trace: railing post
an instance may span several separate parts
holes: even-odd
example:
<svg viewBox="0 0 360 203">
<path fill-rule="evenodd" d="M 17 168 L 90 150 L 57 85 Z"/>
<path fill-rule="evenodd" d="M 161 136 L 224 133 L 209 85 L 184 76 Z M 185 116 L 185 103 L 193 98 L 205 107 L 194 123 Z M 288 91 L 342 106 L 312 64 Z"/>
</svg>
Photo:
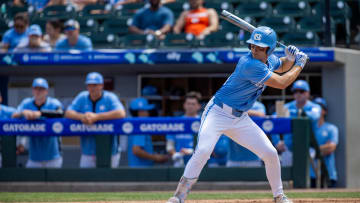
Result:
<svg viewBox="0 0 360 203">
<path fill-rule="evenodd" d="M 17 161 L 16 150 L 16 136 L 2 136 L 2 167 L 5 168 L 15 168 L 16 166 Z"/>
<path fill-rule="evenodd" d="M 95 135 L 96 143 L 96 167 L 99 168 L 110 168 L 111 166 L 112 147 L 113 137 L 112 135 Z"/>
<path fill-rule="evenodd" d="M 309 187 L 309 148 L 311 129 L 311 121 L 306 118 L 295 118 L 292 120 L 293 142 L 293 161 L 292 174 L 295 188 L 304 188 Z"/>
</svg>

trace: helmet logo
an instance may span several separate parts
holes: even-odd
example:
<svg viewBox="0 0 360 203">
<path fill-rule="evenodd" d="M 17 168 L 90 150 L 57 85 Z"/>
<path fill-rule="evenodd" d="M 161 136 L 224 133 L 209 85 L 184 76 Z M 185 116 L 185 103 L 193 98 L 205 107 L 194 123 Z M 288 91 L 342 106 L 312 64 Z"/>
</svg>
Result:
<svg viewBox="0 0 360 203">
<path fill-rule="evenodd" d="M 254 34 L 254 40 L 261 40 L 262 37 L 261 34 Z"/>
</svg>

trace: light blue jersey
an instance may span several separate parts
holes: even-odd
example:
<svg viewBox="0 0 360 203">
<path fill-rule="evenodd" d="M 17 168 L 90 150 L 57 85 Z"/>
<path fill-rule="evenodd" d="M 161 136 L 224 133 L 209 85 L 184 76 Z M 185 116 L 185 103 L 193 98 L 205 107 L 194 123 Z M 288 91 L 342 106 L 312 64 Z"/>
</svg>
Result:
<svg viewBox="0 0 360 203">
<path fill-rule="evenodd" d="M 281 65 L 281 61 L 278 57 L 274 55 L 270 55 L 268 58 L 267 64 L 262 63 L 260 60 L 253 58 L 250 51 L 248 54 L 240 58 L 235 70 L 220 89 L 216 92 L 215 97 L 217 99 L 231 107 L 237 110 L 244 111 L 248 111 L 253 105 L 256 100 L 261 94 L 264 90 L 266 86 L 264 84 L 271 76 L 274 70 L 278 69 Z"/>
<path fill-rule="evenodd" d="M 338 144 L 339 135 L 337 127 L 331 123 L 325 122 L 325 123 L 316 129 L 315 134 L 316 139 L 319 146 L 326 144 L 327 142 L 331 142 L 337 144 Z M 337 180 L 337 171 L 335 165 L 335 155 L 336 154 L 332 153 L 329 155 L 324 157 L 325 164 L 327 168 L 328 173 L 331 180 Z M 310 169 L 310 176 L 315 179 L 315 175 L 313 170 L 311 166 Z"/>
<path fill-rule="evenodd" d="M 264 114 L 266 114 L 266 110 L 265 105 L 258 101 L 255 101 L 255 102 L 251 108 L 250 110 L 252 110 L 260 112 Z"/>
<path fill-rule="evenodd" d="M 172 12 L 169 8 L 162 6 L 160 6 L 158 10 L 154 11 L 149 8 L 145 7 L 137 11 L 133 18 L 132 25 L 139 28 L 143 30 L 149 29 L 154 30 L 158 30 L 162 28 L 163 26 L 168 25 L 172 26 L 174 22 L 174 16 Z"/>
<path fill-rule="evenodd" d="M 20 34 L 16 32 L 14 28 L 12 28 L 5 32 L 4 36 L 3 34 L 2 43 L 5 44 L 9 44 L 9 48 L 8 49 L 9 52 L 14 50 L 13 49 L 22 41 L 25 40 L 27 40 L 28 34 L 29 29 L 27 27 L 27 30 L 23 33 Z"/>
<path fill-rule="evenodd" d="M 56 159 L 60 157 L 60 153 L 59 142 L 58 137 L 54 136 L 30 136 L 29 143 L 29 159 L 33 161 L 48 161 Z M 31 110 L 35 111 L 46 110 L 53 110 L 64 109 L 61 103 L 57 98 L 47 97 L 46 102 L 40 107 L 35 105 L 35 101 L 34 98 L 28 98 L 24 99 L 18 107 L 16 112 L 21 112 L 24 110 Z"/>
<path fill-rule="evenodd" d="M 77 43 L 73 46 L 70 45 L 67 38 L 58 41 L 55 46 L 55 50 L 58 51 L 67 51 L 72 50 L 87 51 L 91 51 L 93 47 L 92 44 L 91 40 L 87 37 L 83 35 L 79 34 Z"/>
<path fill-rule="evenodd" d="M 116 95 L 113 92 L 103 91 L 101 98 L 94 102 L 90 98 L 89 91 L 84 91 L 79 93 L 68 108 L 67 110 L 72 110 L 81 113 L 91 112 L 98 113 L 107 112 L 115 110 L 124 110 L 123 106 Z M 87 155 L 96 155 L 96 148 L 95 137 L 91 135 L 87 136 L 81 136 L 81 142 L 82 154 Z M 117 136 L 113 136 L 112 149 L 112 154 L 114 155 L 118 153 L 118 141 Z"/>
<path fill-rule="evenodd" d="M 49 2 L 49 0 L 27 0 L 25 1 L 29 4 L 27 5 L 31 5 L 34 6 L 36 10 L 43 9 L 44 9 Z"/>
<path fill-rule="evenodd" d="M 317 123 L 321 115 L 321 106 L 313 102 L 308 100 L 303 108 L 303 110 L 305 113 L 310 119 L 312 123 L 312 126 L 314 133 L 317 128 Z M 295 100 L 293 101 L 288 103 L 283 106 L 288 109 L 290 114 L 290 117 L 298 117 L 299 111 L 299 110 L 296 106 L 296 102 Z M 284 142 L 290 151 L 292 151 L 292 134 L 285 134 L 283 138 L 284 138 Z M 275 146 L 277 145 L 280 140 L 280 139 L 279 135 L 273 135 L 272 137 L 272 141 Z"/>
<path fill-rule="evenodd" d="M 16 110 L 15 108 L 7 106 L 0 104 L 0 119 L 8 119 L 12 117 L 12 115 Z"/>
<path fill-rule="evenodd" d="M 154 165 L 154 163 L 152 160 L 146 159 L 141 158 L 133 154 L 132 148 L 135 146 L 139 146 L 140 147 L 145 151 L 150 154 L 153 154 L 153 150 L 152 137 L 151 135 L 130 135 L 128 138 L 128 165 L 131 167 L 149 167 Z"/>
</svg>

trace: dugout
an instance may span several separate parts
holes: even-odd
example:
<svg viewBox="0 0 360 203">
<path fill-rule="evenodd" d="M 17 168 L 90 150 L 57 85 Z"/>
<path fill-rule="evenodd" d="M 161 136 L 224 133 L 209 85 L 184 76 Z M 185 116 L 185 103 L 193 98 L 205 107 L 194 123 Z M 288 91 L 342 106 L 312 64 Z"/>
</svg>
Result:
<svg viewBox="0 0 360 203">
<path fill-rule="evenodd" d="M 109 80 L 108 84 L 120 97 L 125 102 L 130 99 L 141 95 L 142 82 L 152 77 L 157 78 L 173 78 L 174 84 L 178 84 L 177 77 L 186 78 L 201 78 L 214 85 L 208 87 L 215 87 L 210 91 L 216 91 L 216 85 L 234 70 L 234 62 L 225 62 L 217 61 L 200 63 L 196 62 L 184 63 L 171 62 L 158 64 L 159 63 L 109 64 L 105 63 L 89 64 L 62 64 L 49 62 L 35 65 L 30 63 L 26 64 L 14 65 L 4 64 L 5 53 L 1 55 L 0 75 L 1 79 L 0 86 L 4 99 L 9 105 L 17 106 L 22 97 L 29 96 L 30 91 L 27 91 L 33 78 L 40 76 L 47 78 L 50 83 L 51 89 L 50 94 L 65 101 L 73 97 L 84 88 L 85 73 L 93 71 L 101 72 Z M 336 159 L 340 186 L 354 188 L 360 187 L 359 159 L 356 155 L 360 153 L 360 149 L 356 146 L 360 144 L 357 134 L 360 130 L 358 123 L 360 115 L 360 110 L 357 106 L 360 95 L 356 92 L 360 85 L 359 77 L 360 51 L 335 48 L 328 49 L 334 53 L 334 61 L 312 61 L 301 76 L 309 81 L 311 86 L 320 87 L 317 94 L 323 96 L 328 100 L 329 108 L 328 120 L 334 123 L 339 127 L 340 135 L 339 144 L 336 153 Z M 277 99 L 291 100 L 291 96 L 286 90 L 282 92 L 269 92 L 262 100 L 271 101 Z M 163 98 L 153 98 L 166 104 L 167 100 Z M 176 97 L 168 97 L 167 99 L 177 101 Z M 176 52 L 173 57 L 177 57 Z"/>
</svg>

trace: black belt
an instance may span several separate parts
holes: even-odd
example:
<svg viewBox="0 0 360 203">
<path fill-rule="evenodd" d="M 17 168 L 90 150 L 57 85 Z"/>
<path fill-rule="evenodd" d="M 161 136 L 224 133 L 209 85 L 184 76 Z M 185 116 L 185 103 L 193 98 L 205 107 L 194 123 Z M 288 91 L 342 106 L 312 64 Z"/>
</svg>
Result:
<svg viewBox="0 0 360 203">
<path fill-rule="evenodd" d="M 219 100 L 218 100 L 215 96 L 213 100 L 214 104 L 215 104 L 224 110 L 228 113 L 229 113 L 237 117 L 241 117 L 244 112 L 245 111 L 238 110 L 231 107 L 225 104 Z"/>
</svg>

